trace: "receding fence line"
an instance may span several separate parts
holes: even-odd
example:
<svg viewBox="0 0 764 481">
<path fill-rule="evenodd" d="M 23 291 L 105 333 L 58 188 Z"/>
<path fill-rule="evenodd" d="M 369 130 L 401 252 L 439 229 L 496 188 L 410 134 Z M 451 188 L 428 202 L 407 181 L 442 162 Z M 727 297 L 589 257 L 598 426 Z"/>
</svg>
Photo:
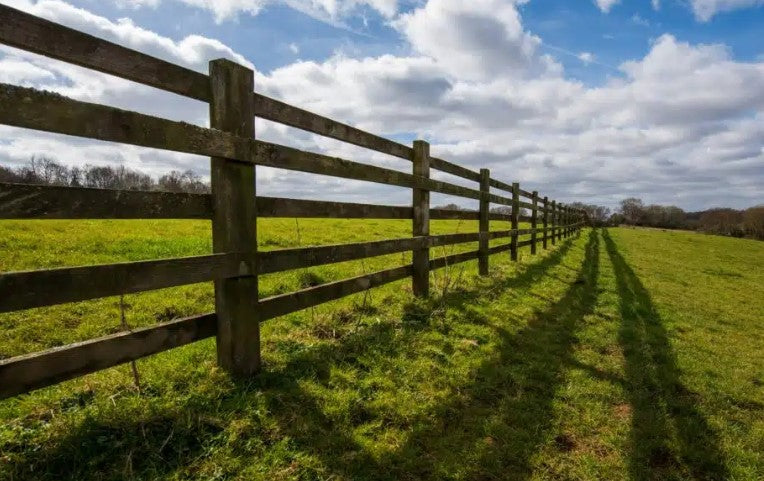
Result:
<svg viewBox="0 0 764 481">
<path fill-rule="evenodd" d="M 540 232 L 543 248 L 573 234 L 585 223 L 584 213 L 544 197 L 541 203 L 537 192 L 521 190 L 518 182 L 508 184 L 492 178 L 487 168 L 477 172 L 431 156 L 428 142 L 416 141 L 409 147 L 254 92 L 253 71 L 227 60 L 212 60 L 208 76 L 0 4 L 0 43 L 150 86 L 210 104 L 210 129 L 115 108 L 73 100 L 56 94 L 0 83 L 0 124 L 211 157 L 211 194 L 125 191 L 53 186 L 0 184 L 0 218 L 11 219 L 211 219 L 214 252 L 204 256 L 29 271 L 0 273 L 0 313 L 209 281 L 215 283 L 215 312 L 191 317 L 0 361 L 0 400 L 206 338 L 216 336 L 218 363 L 234 375 L 250 375 L 260 370 L 260 322 L 409 277 L 415 296 L 427 297 L 431 271 L 477 259 L 481 276 L 489 274 L 489 256 L 508 251 L 515 262 L 520 248 L 528 246 L 535 255 Z M 257 252 L 256 217 L 284 217 L 412 219 L 412 238 Z M 411 207 L 260 197 L 255 192 L 256 165 L 386 184 L 411 189 Z M 411 264 L 258 300 L 258 275 L 408 251 L 413 253 Z M 412 161 L 412 174 L 255 140 L 254 117 L 259 117 Z M 461 219 L 478 221 L 479 233 L 430 235 L 430 219 Z M 478 211 L 458 211 L 430 208 L 431 191 L 480 201 Z M 430 247 L 478 242 L 477 250 L 430 259 Z M 431 168 L 478 183 L 475 189 L 430 178 Z M 509 230 L 490 230 L 490 221 L 509 222 Z M 491 203 L 511 207 L 510 214 L 489 211 Z M 507 244 L 489 247 L 490 239 L 510 238 Z M 519 221 L 530 221 L 531 229 L 519 229 Z M 490 192 L 492 187 L 512 195 L 507 197 Z M 518 236 L 531 234 L 529 240 L 520 241 Z M 530 216 L 521 215 L 522 209 L 530 209 Z M 537 225 L 542 212 L 542 228 Z"/>
</svg>

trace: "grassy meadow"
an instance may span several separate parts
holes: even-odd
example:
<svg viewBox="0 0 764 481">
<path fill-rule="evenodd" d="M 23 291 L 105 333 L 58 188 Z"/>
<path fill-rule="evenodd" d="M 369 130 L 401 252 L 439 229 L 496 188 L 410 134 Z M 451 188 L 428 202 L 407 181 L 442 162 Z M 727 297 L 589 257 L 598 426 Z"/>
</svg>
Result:
<svg viewBox="0 0 764 481">
<path fill-rule="evenodd" d="M 413 301 L 408 280 L 266 322 L 262 329 L 264 371 L 252 380 L 235 380 L 216 368 L 213 338 L 139 361 L 140 391 L 135 387 L 130 366 L 120 366 L 0 403 L 0 480 L 235 479 L 247 480 L 480 479 L 707 479 L 764 480 L 764 243 L 683 232 L 621 228 L 585 231 L 534 257 L 523 247 L 519 263 L 510 262 L 508 252 L 491 257 L 490 277 L 478 278 L 476 260 L 433 273 L 431 300 Z M 212 248 L 208 221 L 0 221 L 0 271 L 18 270 L 205 254 Z M 121 331 L 118 297 L 0 315 L 0 359 Z M 260 219 L 258 227 L 261 250 L 409 236 L 410 221 Z M 132 328 L 213 309 L 212 287 L 209 283 L 125 296 L 125 319 Z M 399 254 L 261 277 L 261 297 L 410 262 L 410 254 Z M 476 231 L 477 222 L 432 221 L 432 234 Z M 434 257 L 477 248 L 477 244 L 433 249 Z M 493 229 L 509 228 L 494 221 Z"/>
</svg>

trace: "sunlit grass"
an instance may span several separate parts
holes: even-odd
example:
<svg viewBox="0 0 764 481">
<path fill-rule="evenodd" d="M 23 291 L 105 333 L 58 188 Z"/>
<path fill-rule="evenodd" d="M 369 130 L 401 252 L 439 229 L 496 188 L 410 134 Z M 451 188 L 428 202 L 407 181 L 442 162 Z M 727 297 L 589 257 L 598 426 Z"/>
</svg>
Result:
<svg viewBox="0 0 764 481">
<path fill-rule="evenodd" d="M 520 263 L 510 263 L 508 252 L 491 257 L 491 277 L 477 278 L 475 261 L 433 274 L 433 299 L 413 303 L 408 280 L 268 322 L 262 327 L 264 372 L 254 380 L 235 381 L 216 368 L 213 339 L 138 361 L 142 391 L 136 391 L 127 365 L 0 402 L 0 479 L 747 479 L 757 479 L 764 470 L 764 243 L 678 232 L 612 229 L 606 234 L 589 231 L 533 258 L 522 248 Z M 0 221 L 0 271 L 205 254 L 211 249 L 209 223 L 184 221 Z M 119 331 L 118 299 L 112 298 L 0 315 L 0 355 L 7 357 Z M 410 236 L 411 222 L 264 219 L 258 224 L 261 250 Z M 214 308 L 210 284 L 126 296 L 128 322 L 134 327 Z M 261 283 L 261 296 L 297 289 L 311 277 L 329 281 L 411 262 L 409 253 L 265 276 Z M 433 234 L 476 231 L 476 222 L 433 221 Z M 435 256 L 477 248 L 471 244 L 435 250 Z M 507 229 L 506 223 L 493 222 L 492 229 Z"/>
</svg>

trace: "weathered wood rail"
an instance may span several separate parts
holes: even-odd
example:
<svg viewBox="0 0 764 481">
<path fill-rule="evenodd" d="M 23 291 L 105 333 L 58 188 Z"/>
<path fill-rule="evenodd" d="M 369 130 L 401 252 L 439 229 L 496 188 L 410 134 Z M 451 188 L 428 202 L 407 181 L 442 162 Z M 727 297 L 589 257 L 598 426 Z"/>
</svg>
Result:
<svg viewBox="0 0 764 481">
<path fill-rule="evenodd" d="M 218 363 L 235 375 L 250 375 L 260 368 L 259 322 L 409 277 L 416 296 L 428 296 L 430 271 L 477 258 L 481 275 L 488 274 L 490 256 L 507 251 L 517 261 L 519 249 L 528 245 L 535 255 L 539 240 L 544 248 L 572 234 L 584 224 L 584 213 L 491 177 L 487 169 L 476 172 L 430 155 L 428 143 L 418 140 L 410 147 L 255 93 L 252 71 L 227 60 L 213 60 L 208 76 L 0 4 L 0 43 L 209 103 L 212 129 L 67 98 L 56 94 L 0 83 L 0 124 L 211 157 L 211 195 L 107 190 L 72 187 L 0 184 L 0 219 L 211 219 L 213 228 L 213 252 L 204 256 L 29 271 L 0 273 L 0 313 L 209 281 L 215 282 L 216 311 L 0 361 L 0 399 L 6 398 L 213 336 L 217 339 Z M 412 238 L 257 252 L 256 217 L 412 219 Z M 257 165 L 411 188 L 412 207 L 258 197 L 254 189 Z M 403 252 L 412 251 L 412 264 L 258 300 L 258 275 Z M 411 161 L 411 174 L 256 140 L 253 129 L 256 116 Z M 479 232 L 430 236 L 430 219 L 462 219 L 479 221 Z M 480 201 L 478 211 L 456 211 L 430 208 L 431 191 Z M 430 247 L 479 242 L 478 250 L 431 259 Z M 477 183 L 474 189 L 430 178 L 431 168 Z M 490 220 L 508 222 L 509 230 L 489 231 Z M 509 215 L 490 212 L 491 203 L 511 207 Z M 489 248 L 489 239 L 510 238 L 510 243 Z M 531 229 L 519 229 L 519 221 L 531 222 Z M 530 240 L 519 241 L 519 236 L 531 234 Z M 531 216 L 521 216 L 521 209 L 528 209 Z"/>
</svg>

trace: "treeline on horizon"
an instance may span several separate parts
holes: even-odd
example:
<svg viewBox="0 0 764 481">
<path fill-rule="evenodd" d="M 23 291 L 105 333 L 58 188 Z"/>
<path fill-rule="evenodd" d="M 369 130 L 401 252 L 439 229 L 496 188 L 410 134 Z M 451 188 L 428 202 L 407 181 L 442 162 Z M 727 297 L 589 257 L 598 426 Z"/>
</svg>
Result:
<svg viewBox="0 0 764 481">
<path fill-rule="evenodd" d="M 160 191 L 198 193 L 210 193 L 210 186 L 200 176 L 190 170 L 183 171 L 173 170 L 157 179 L 145 173 L 122 166 L 115 167 L 87 165 L 83 167 L 69 167 L 46 157 L 33 156 L 26 166 L 15 168 L 0 166 L 0 182 L 77 187 L 145 191 Z"/>
<path fill-rule="evenodd" d="M 764 204 L 741 210 L 729 208 L 717 208 L 696 212 L 686 212 L 677 206 L 645 205 L 640 198 L 623 199 L 615 213 L 607 207 L 577 202 L 568 205 L 586 211 L 591 222 L 598 226 L 630 225 L 671 229 L 684 229 L 735 237 L 750 237 L 764 241 Z M 26 166 L 15 168 L 0 166 L 0 182 L 128 190 L 181 192 L 192 193 L 210 193 L 210 185 L 192 170 L 179 171 L 173 170 L 157 179 L 143 172 L 125 167 L 99 166 L 69 167 L 44 156 L 33 156 Z M 500 213 L 510 213 L 509 207 L 497 206 L 491 210 Z M 462 210 L 457 204 L 448 204 L 437 208 Z M 529 215 L 525 208 L 520 215 Z"/>
<path fill-rule="evenodd" d="M 591 220 L 595 225 L 604 226 L 628 225 L 670 229 L 678 229 L 693 230 L 706 233 L 736 237 L 746 237 L 764 240 L 764 205 L 759 205 L 741 210 L 729 208 L 715 208 L 694 212 L 686 212 L 678 207 L 653 204 L 645 205 L 641 199 L 632 197 L 621 201 L 618 209 L 612 213 L 608 207 L 576 203 L 570 205 L 586 210 Z"/>
</svg>

